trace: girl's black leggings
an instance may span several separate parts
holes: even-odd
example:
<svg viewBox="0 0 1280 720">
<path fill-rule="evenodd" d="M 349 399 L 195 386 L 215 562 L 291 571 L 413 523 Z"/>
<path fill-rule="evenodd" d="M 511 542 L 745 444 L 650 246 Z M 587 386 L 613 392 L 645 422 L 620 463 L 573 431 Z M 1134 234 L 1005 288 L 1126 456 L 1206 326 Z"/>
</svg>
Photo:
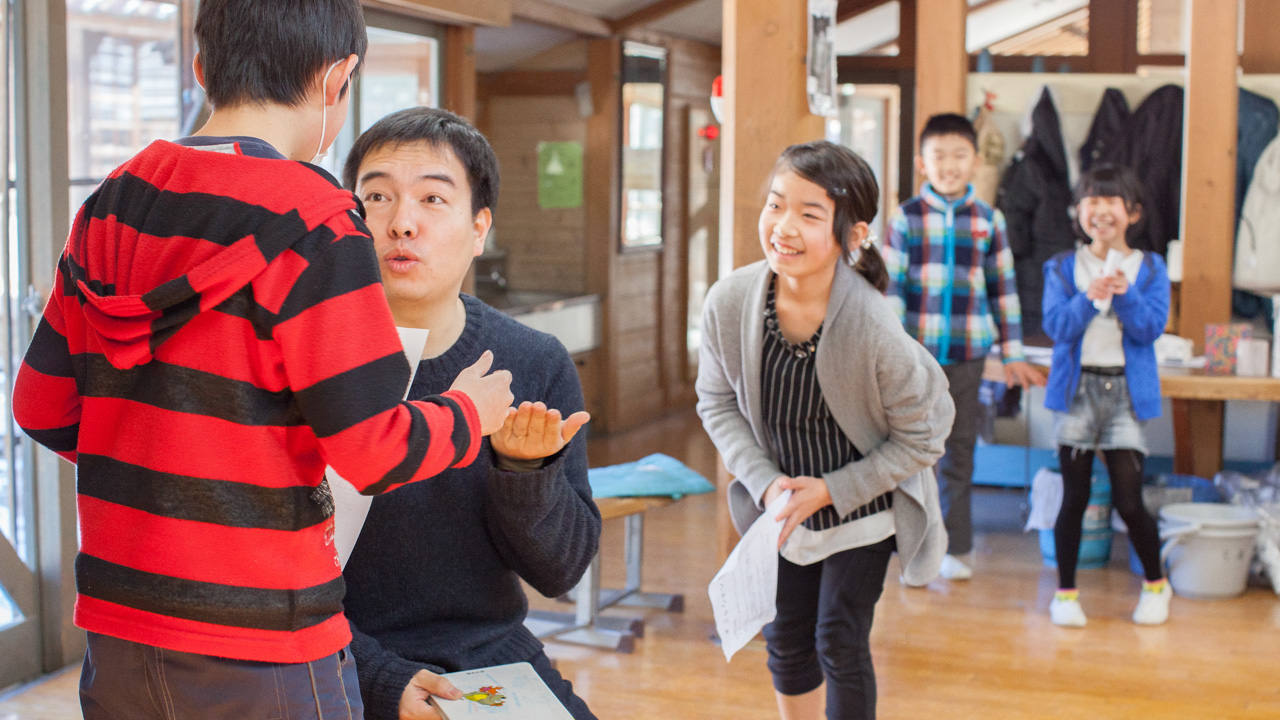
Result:
<svg viewBox="0 0 1280 720">
<path fill-rule="evenodd" d="M 1156 521 L 1146 510 L 1142 500 L 1143 466 L 1144 456 L 1134 449 L 1103 450 L 1110 478 L 1112 503 L 1128 528 L 1131 541 L 1141 561 L 1147 581 L 1155 581 L 1164 577 L 1159 562 L 1160 542 Z M 1060 445 L 1059 457 L 1063 480 L 1063 501 L 1055 526 L 1055 547 L 1061 588 L 1076 588 L 1075 576 L 1081 539 L 1083 519 L 1089 502 L 1094 451 Z"/>
</svg>

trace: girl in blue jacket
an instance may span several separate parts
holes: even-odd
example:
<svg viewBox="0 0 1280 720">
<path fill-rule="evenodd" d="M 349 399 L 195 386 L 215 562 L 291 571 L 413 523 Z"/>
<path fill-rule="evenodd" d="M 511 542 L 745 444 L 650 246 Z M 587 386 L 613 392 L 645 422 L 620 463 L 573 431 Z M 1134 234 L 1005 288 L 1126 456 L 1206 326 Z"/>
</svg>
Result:
<svg viewBox="0 0 1280 720">
<path fill-rule="evenodd" d="M 1157 625 L 1167 621 L 1171 591 L 1162 573 L 1157 525 L 1142 503 L 1143 462 L 1146 452 L 1141 424 L 1162 412 L 1154 344 L 1167 323 L 1170 289 L 1165 264 L 1159 255 L 1129 248 L 1126 236 L 1141 215 L 1141 184 L 1129 169 L 1103 164 L 1083 176 L 1076 193 L 1078 228 L 1090 242 L 1073 251 L 1061 253 L 1044 264 L 1043 328 L 1055 344 L 1045 406 L 1058 412 L 1056 435 L 1063 479 L 1063 501 L 1054 531 L 1060 583 L 1049 610 L 1054 624 L 1080 628 L 1086 623 L 1075 581 L 1083 518 L 1088 504 L 1095 451 L 1103 452 L 1110 477 L 1113 504 L 1125 522 L 1147 578 L 1132 619 L 1138 624 Z"/>
</svg>

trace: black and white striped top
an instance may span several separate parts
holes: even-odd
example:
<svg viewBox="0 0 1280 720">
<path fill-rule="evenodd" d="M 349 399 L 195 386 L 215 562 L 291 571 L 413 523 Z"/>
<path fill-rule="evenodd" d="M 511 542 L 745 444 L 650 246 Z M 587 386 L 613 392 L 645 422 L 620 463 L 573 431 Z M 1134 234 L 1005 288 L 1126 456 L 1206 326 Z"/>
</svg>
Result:
<svg viewBox="0 0 1280 720">
<path fill-rule="evenodd" d="M 829 409 L 819 385 L 816 370 L 816 352 L 823 330 L 821 326 L 809 340 L 797 345 L 789 343 L 782 333 L 777 319 L 774 284 L 771 284 L 766 302 L 761 380 L 762 386 L 762 408 L 769 439 L 782 472 L 791 477 L 803 476 L 818 477 L 862 458 L 861 454 L 840 428 Z M 892 493 L 887 493 L 841 518 L 831 504 L 822 508 L 802 524 L 811 530 L 821 531 L 887 510 L 892 507 Z"/>
</svg>

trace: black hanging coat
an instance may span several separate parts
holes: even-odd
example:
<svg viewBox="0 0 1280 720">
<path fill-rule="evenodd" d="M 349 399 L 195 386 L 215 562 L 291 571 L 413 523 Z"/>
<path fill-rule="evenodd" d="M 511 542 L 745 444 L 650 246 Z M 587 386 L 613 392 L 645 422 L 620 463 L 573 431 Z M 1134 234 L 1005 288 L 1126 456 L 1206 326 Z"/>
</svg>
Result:
<svg viewBox="0 0 1280 720">
<path fill-rule="evenodd" d="M 1049 90 L 1045 88 L 1031 114 L 1031 131 L 1003 176 L 997 196 L 997 206 L 1006 217 L 1009 243 L 1015 258 L 1015 268 L 1023 321 L 1023 336 L 1028 339 L 1043 336 L 1042 323 L 1043 263 L 1059 252 L 1074 247 L 1075 235 L 1069 209 L 1073 203 L 1068 164 L 1058 112 Z"/>
<path fill-rule="evenodd" d="M 1128 128 L 1132 114 L 1126 98 L 1122 92 L 1115 88 L 1108 88 L 1104 93 L 1086 139 L 1079 152 L 1080 170 L 1083 175 L 1096 165 L 1107 163 L 1126 165 L 1128 152 L 1127 141 Z"/>
<path fill-rule="evenodd" d="M 1142 102 L 1131 118 L 1128 142 L 1128 157 L 1119 159 L 1134 170 L 1142 184 L 1144 193 L 1143 218 L 1135 230 L 1130 244 L 1137 249 L 1155 251 L 1163 256 L 1170 240 L 1180 237 L 1180 223 L 1184 102 L 1184 89 L 1175 85 L 1166 85 L 1157 89 Z"/>
</svg>

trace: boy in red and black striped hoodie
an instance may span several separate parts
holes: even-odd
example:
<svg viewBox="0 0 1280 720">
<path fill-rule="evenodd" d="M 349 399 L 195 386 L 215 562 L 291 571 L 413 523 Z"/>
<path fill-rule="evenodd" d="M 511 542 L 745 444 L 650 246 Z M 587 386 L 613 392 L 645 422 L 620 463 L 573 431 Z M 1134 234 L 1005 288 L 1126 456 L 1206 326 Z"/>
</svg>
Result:
<svg viewBox="0 0 1280 720">
<path fill-rule="evenodd" d="M 347 114 L 347 83 L 368 45 L 359 0 L 202 0 L 195 29 L 201 51 L 195 68 L 215 113 L 196 137 L 153 144 L 113 173 L 82 206 L 59 264 L 54 289 L 14 388 L 14 416 L 31 437 L 76 464 L 81 547 L 76 562 L 76 624 L 90 632 L 81 692 L 85 718 L 224 718 L 361 716 L 342 602 L 344 587 L 333 544 L 333 504 L 323 472 L 328 464 L 366 494 L 382 493 L 473 462 L 482 436 L 501 427 L 512 399 L 509 372 L 486 374 L 489 355 L 460 375 L 449 392 L 417 402 L 400 402 L 410 374 L 381 285 L 377 259 L 355 198 L 324 171 L 305 162 L 331 143 Z"/>
</svg>

